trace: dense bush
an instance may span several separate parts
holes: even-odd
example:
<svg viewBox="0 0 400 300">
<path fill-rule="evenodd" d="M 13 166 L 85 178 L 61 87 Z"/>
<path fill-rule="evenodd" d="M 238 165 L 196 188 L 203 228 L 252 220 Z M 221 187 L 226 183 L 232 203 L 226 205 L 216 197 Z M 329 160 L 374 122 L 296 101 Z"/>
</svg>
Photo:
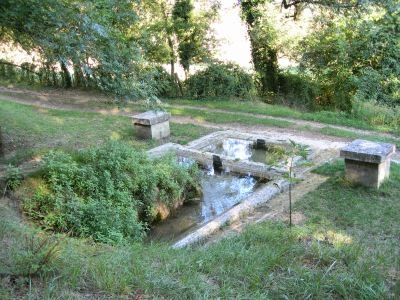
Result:
<svg viewBox="0 0 400 300">
<path fill-rule="evenodd" d="M 321 85 L 321 105 L 327 108 L 333 108 L 350 112 L 354 101 L 367 101 L 392 106 L 400 105 L 400 70 L 398 62 L 400 58 L 399 39 L 394 37 L 400 34 L 399 22 L 400 16 L 398 9 L 389 6 L 382 9 L 373 17 L 350 15 L 350 17 L 344 16 L 338 16 L 334 19 L 325 21 L 320 28 L 303 41 L 301 65 L 308 74 L 312 74 L 314 80 Z"/>
<path fill-rule="evenodd" d="M 171 77 L 170 73 L 169 73 L 161 66 L 155 66 L 147 69 L 147 74 L 148 80 L 152 81 L 152 86 L 154 86 L 154 95 L 158 97 L 163 97 L 167 98 L 171 97 L 175 97 L 179 95 L 179 87 L 175 79 Z"/>
<path fill-rule="evenodd" d="M 278 80 L 279 84 L 279 90 L 278 97 L 274 98 L 281 104 L 307 109 L 313 110 L 318 108 L 317 100 L 321 93 L 321 88 L 319 84 L 312 80 L 312 78 L 306 75 L 302 74 L 297 74 L 288 72 L 280 73 Z"/>
<path fill-rule="evenodd" d="M 224 64 L 220 63 L 218 64 L 211 64 L 204 70 L 200 71 L 193 75 L 185 82 L 186 92 L 188 96 L 196 98 L 234 97 L 247 98 L 251 97 L 254 87 L 252 77 L 237 65 L 233 64 Z"/>
<path fill-rule="evenodd" d="M 152 161 L 143 153 L 134 150 L 123 144 L 112 142 L 104 146 L 83 151 L 75 156 L 59 151 L 49 153 L 44 159 L 44 167 L 39 177 L 29 179 L 23 185 L 20 191 L 23 195 L 23 209 L 26 214 L 45 228 L 59 232 L 68 232 L 75 236 L 84 237 L 91 237 L 96 241 L 108 243 L 120 243 L 130 241 L 137 241 L 142 239 L 148 224 L 156 220 L 159 212 L 157 208 L 161 205 L 164 210 L 172 210 L 182 202 L 187 193 L 195 188 L 196 184 L 194 167 L 186 167 L 178 165 L 172 156 Z"/>
</svg>

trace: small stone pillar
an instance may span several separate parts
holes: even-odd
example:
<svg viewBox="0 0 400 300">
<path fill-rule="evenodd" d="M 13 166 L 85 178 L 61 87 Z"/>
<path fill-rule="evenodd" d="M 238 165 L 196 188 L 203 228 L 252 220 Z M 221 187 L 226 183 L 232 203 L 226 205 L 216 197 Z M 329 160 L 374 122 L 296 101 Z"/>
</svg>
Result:
<svg viewBox="0 0 400 300">
<path fill-rule="evenodd" d="M 358 139 L 341 149 L 340 154 L 345 160 L 345 168 L 346 178 L 351 181 L 365 186 L 378 188 L 384 179 L 389 177 L 390 171 L 390 158 L 393 153 L 395 153 L 395 145 L 384 143 L 374 142 Z"/>
<path fill-rule="evenodd" d="M 141 139 L 153 139 L 160 140 L 158 139 L 168 138 L 170 135 L 170 129 L 169 124 L 170 114 L 166 112 L 158 111 L 149 111 L 136 115 L 132 117 L 136 134 L 137 137 Z"/>
</svg>

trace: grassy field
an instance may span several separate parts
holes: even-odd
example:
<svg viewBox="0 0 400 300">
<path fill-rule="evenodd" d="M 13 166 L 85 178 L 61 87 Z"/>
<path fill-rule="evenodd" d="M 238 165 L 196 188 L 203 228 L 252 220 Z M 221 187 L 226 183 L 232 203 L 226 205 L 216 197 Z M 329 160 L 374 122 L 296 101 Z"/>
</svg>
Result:
<svg viewBox="0 0 400 300">
<path fill-rule="evenodd" d="M 320 167 L 315 171 L 330 178 L 325 183 L 296 202 L 295 211 L 307 217 L 305 222 L 290 228 L 283 222 L 266 222 L 250 226 L 241 234 L 210 245 L 177 250 L 161 243 L 136 244 L 121 246 L 111 246 L 41 231 L 19 214 L 17 199 L 1 199 L 0 207 L 0 299 L 147 299 L 398 299 L 400 295 L 400 226 L 398 215 L 400 208 L 400 166 L 392 164 L 391 176 L 378 191 L 352 185 L 345 180 L 343 160 L 339 160 Z M 145 149 L 155 146 L 155 142 L 134 141 L 131 120 L 126 117 L 85 112 L 52 110 L 1 101 L 0 124 L 7 139 L 8 154 L 3 163 L 18 163 L 36 154 L 42 153 L 51 148 L 75 149 L 98 144 L 110 139 L 118 139 L 138 148 Z M 172 113 L 213 122 L 234 122 L 290 128 L 296 124 L 290 122 L 266 123 L 264 118 L 238 117 L 233 113 L 207 113 L 194 109 L 176 108 Z M 210 132 L 210 129 L 192 124 L 184 125 L 172 123 L 172 141 L 184 143 Z M 340 131 L 328 126 L 324 129 L 327 134 L 350 135 L 351 131 Z"/>
<path fill-rule="evenodd" d="M 36 106 L 24 105 L 2 100 L 1 104 L 0 117 L 3 134 L 7 135 L 12 142 L 5 146 L 14 153 L 6 159 L 6 163 L 18 164 L 25 159 L 40 154 L 51 148 L 77 149 L 98 144 L 110 139 L 115 140 L 121 140 L 131 144 L 135 147 L 146 150 L 157 145 L 154 141 L 146 142 L 134 140 L 134 129 L 130 118 L 111 114 L 71 110 L 58 110 L 41 108 Z M 400 147 L 400 139 L 375 135 L 357 133 L 351 130 L 339 129 L 328 126 L 317 128 L 301 125 L 300 126 L 291 121 L 270 119 L 269 118 L 237 114 L 241 111 L 213 112 L 190 108 L 170 107 L 169 111 L 173 115 L 193 118 L 198 121 L 205 121 L 217 124 L 224 124 L 231 123 L 295 129 L 307 132 L 312 132 L 351 139 L 360 138 L 371 140 L 377 140 L 396 144 Z M 212 129 L 192 124 L 183 124 L 171 123 L 171 142 L 185 144 L 192 140 L 212 131 Z M 143 110 L 143 107 L 139 105 L 137 109 Z M 249 106 L 250 111 L 253 106 Z M 234 105 L 231 110 L 235 109 Z"/>
<path fill-rule="evenodd" d="M 131 118 L 115 115 L 81 111 L 45 109 L 35 106 L 26 105 L 5 101 L 1 101 L 0 118 L 0 125 L 2 128 L 2 133 L 8 137 L 9 145 L 5 145 L 13 155 L 8 157 L 5 162 L 16 164 L 28 158 L 44 152 L 49 149 L 57 148 L 70 149 L 78 149 L 102 143 L 108 140 L 120 140 L 131 144 L 133 147 L 146 150 L 157 145 L 157 142 L 151 141 L 139 141 L 134 138 L 134 130 Z M 210 132 L 210 129 L 190 124 L 181 124 L 171 123 L 171 142 L 175 142 L 185 144 L 190 141 L 206 134 Z"/>
<path fill-rule="evenodd" d="M 366 299 L 396 299 L 400 294 L 400 258 L 399 243 L 400 229 L 397 213 L 400 208 L 400 170 L 399 166 L 392 166 L 391 178 L 378 191 L 349 185 L 343 178 L 343 163 L 340 161 L 323 167 L 320 172 L 331 177 L 327 182 L 297 202 L 295 209 L 307 216 L 307 222 L 292 228 L 281 222 L 267 222 L 249 227 L 243 234 L 223 240 L 210 246 L 179 250 L 174 250 L 163 244 L 136 244 L 128 246 L 114 247 L 94 243 L 89 240 L 80 240 L 59 236 L 49 238 L 21 221 L 8 207 L 1 205 L 0 233 L 3 246 L 0 251 L 2 276 L 0 295 L 4 299 L 22 296 L 30 299 L 83 298 L 90 296 L 96 298 L 123 298 L 212 299 Z"/>
<path fill-rule="evenodd" d="M 400 148 L 400 139 L 387 136 L 382 136 L 378 134 L 368 134 L 356 132 L 351 129 L 339 129 L 328 125 L 321 128 L 317 127 L 313 127 L 306 125 L 298 125 L 293 121 L 269 118 L 259 114 L 254 116 L 244 115 L 237 111 L 217 112 L 212 112 L 194 108 L 180 107 L 173 107 L 168 110 L 174 115 L 179 116 L 189 116 L 194 119 L 200 121 L 205 121 L 220 124 L 232 123 L 248 125 L 255 125 L 271 127 L 294 129 L 306 132 L 312 132 L 332 136 L 353 139 L 359 138 L 368 140 L 386 142 L 395 144 Z M 362 125 L 355 128 L 362 129 Z M 342 123 L 339 117 L 338 124 Z M 370 125 L 369 129 L 373 129 Z"/>
<path fill-rule="evenodd" d="M 338 125 L 351 127 L 355 128 L 400 134 L 400 124 L 399 120 L 400 110 L 385 108 L 368 104 L 355 103 L 355 108 L 353 113 L 349 114 L 341 112 L 324 111 L 310 112 L 304 112 L 284 106 L 278 105 L 273 105 L 257 101 L 253 102 L 249 101 L 239 101 L 193 100 L 180 100 L 167 100 L 166 102 L 171 105 L 180 105 L 213 109 L 220 109 L 226 112 L 236 112 L 251 113 L 259 115 L 276 117 L 291 118 L 295 119 L 319 122 L 330 125 Z"/>
</svg>

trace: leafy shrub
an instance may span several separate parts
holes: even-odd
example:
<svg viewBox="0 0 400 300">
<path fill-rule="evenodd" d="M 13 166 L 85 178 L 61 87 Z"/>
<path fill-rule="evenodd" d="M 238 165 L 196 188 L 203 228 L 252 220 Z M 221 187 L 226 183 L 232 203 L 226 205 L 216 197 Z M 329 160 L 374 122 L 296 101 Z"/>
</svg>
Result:
<svg viewBox="0 0 400 300">
<path fill-rule="evenodd" d="M 44 159 L 44 166 L 41 177 L 37 180 L 28 180 L 24 187 L 26 191 L 30 189 L 34 192 L 25 193 L 23 204 L 23 209 L 28 216 L 37 221 L 45 228 L 61 232 L 69 232 L 73 235 L 81 237 L 91 237 L 96 241 L 108 243 L 121 243 L 141 240 L 144 236 L 147 225 L 157 219 L 157 212 L 156 205 L 161 203 L 171 211 L 181 203 L 188 190 L 194 189 L 196 182 L 192 176 L 196 176 L 196 171 L 177 164 L 173 158 L 169 157 L 152 161 L 144 153 L 136 151 L 126 145 L 115 142 L 111 142 L 102 147 L 93 148 L 80 152 L 75 156 L 62 152 L 50 152 Z"/>
<path fill-rule="evenodd" d="M 176 82 L 166 70 L 161 66 L 150 66 L 145 69 L 141 79 L 152 84 L 149 84 L 154 88 L 153 92 L 154 96 L 161 97 L 175 97 L 179 94 L 178 87 Z"/>
<path fill-rule="evenodd" d="M 337 15 L 334 20 L 328 20 L 316 31 L 305 39 L 302 44 L 302 51 L 301 65 L 321 86 L 321 94 L 320 103 L 323 107 L 336 109 L 350 112 L 354 101 L 367 101 L 392 106 L 400 105 L 400 70 L 398 62 L 400 58 L 399 42 L 395 37 L 398 33 L 398 27 L 400 16 L 398 9 L 386 4 L 380 15 L 373 18 Z"/>
<path fill-rule="evenodd" d="M 321 88 L 319 84 L 312 80 L 312 78 L 306 75 L 302 74 L 296 74 L 288 72 L 279 74 L 279 91 L 280 97 L 276 98 L 283 104 L 293 106 L 300 108 L 311 109 L 315 109 L 317 105 L 316 106 L 316 101 L 321 93 Z"/>
<path fill-rule="evenodd" d="M 234 97 L 249 98 L 253 92 L 254 86 L 253 81 L 251 76 L 238 66 L 234 64 L 225 64 L 219 63 L 210 65 L 204 70 L 200 71 L 193 75 L 185 82 L 186 92 L 188 96 L 196 98 Z"/>
<path fill-rule="evenodd" d="M 15 190 L 21 183 L 23 179 L 23 176 L 21 171 L 20 168 L 9 165 L 6 170 L 5 183 L 5 187 L 3 196 L 6 194 L 7 190 Z"/>
<path fill-rule="evenodd" d="M 29 63 L 23 63 L 19 66 L 7 61 L 3 59 L 0 59 L 0 78 L 4 79 L 8 81 L 24 83 L 33 85 L 39 82 L 39 77 L 36 71 L 36 65 Z"/>
</svg>

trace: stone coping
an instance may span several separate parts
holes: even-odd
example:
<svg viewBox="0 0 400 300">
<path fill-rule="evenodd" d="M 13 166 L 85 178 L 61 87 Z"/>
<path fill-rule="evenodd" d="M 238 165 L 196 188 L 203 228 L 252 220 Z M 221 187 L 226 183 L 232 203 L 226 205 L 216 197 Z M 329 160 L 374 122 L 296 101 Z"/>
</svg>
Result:
<svg viewBox="0 0 400 300">
<path fill-rule="evenodd" d="M 230 130 L 226 130 L 222 131 L 217 131 L 207 135 L 188 143 L 187 148 L 201 150 L 224 139 L 230 138 L 234 139 L 245 140 L 255 143 L 259 140 L 263 140 L 267 144 L 289 144 L 284 140 L 277 140 L 266 137 L 258 134 L 254 134 L 246 133 Z"/>
<path fill-rule="evenodd" d="M 179 144 L 174 143 L 168 142 L 170 143 L 167 143 L 151 149 L 145 152 L 151 157 L 154 158 L 158 158 L 163 156 L 169 153 L 176 153 L 178 150 L 183 148 L 184 147 Z"/>
<path fill-rule="evenodd" d="M 391 156 L 395 151 L 395 145 L 390 144 L 386 143 L 376 142 L 367 141 L 367 140 L 356 139 L 351 143 L 346 146 L 340 150 L 340 157 L 352 160 L 378 164 L 381 163 Z"/>
<path fill-rule="evenodd" d="M 250 174 L 255 177 L 264 178 L 270 180 L 278 178 L 282 176 L 288 172 L 283 169 L 278 168 L 261 163 L 249 161 L 239 161 L 227 156 L 220 155 L 216 155 L 221 159 L 223 169 L 228 170 L 234 173 L 247 175 Z M 198 163 L 205 166 L 209 166 L 213 164 L 213 158 L 214 154 L 210 152 L 203 152 L 196 150 L 182 147 L 176 149 L 176 155 L 184 157 L 194 159 Z"/>
<path fill-rule="evenodd" d="M 134 124 L 139 124 L 149 126 L 156 124 L 157 124 L 168 121 L 170 118 L 170 113 L 169 113 L 162 111 L 146 111 L 146 112 L 136 115 L 132 116 L 132 117 Z"/>
<path fill-rule="evenodd" d="M 243 174 L 250 174 L 253 176 L 270 180 L 281 177 L 288 172 L 286 170 L 260 163 L 248 161 L 239 161 L 222 155 L 218 155 L 222 161 L 222 167 L 229 170 L 234 173 Z M 173 153 L 179 156 L 194 159 L 198 163 L 205 166 L 213 165 L 213 153 L 209 152 L 202 152 L 198 150 L 190 149 L 175 143 L 168 143 L 147 151 L 151 158 L 160 157 L 168 153 Z"/>
<path fill-rule="evenodd" d="M 272 182 L 271 182 L 253 193 L 243 201 L 215 218 L 180 240 L 171 246 L 176 249 L 187 247 L 194 244 L 202 242 L 202 241 L 225 225 L 238 220 L 245 214 L 255 210 L 256 208 L 261 206 L 279 194 L 289 189 L 289 182 L 282 179 Z"/>
<path fill-rule="evenodd" d="M 222 163 L 222 167 L 230 170 L 234 173 L 252 173 L 257 177 L 268 178 L 269 182 L 259 188 L 241 202 L 212 220 L 187 234 L 173 245 L 174 248 L 183 248 L 201 242 L 214 232 L 218 230 L 226 224 L 241 218 L 247 213 L 264 204 L 277 195 L 287 190 L 289 186 L 289 181 L 282 178 L 287 171 L 260 163 L 248 161 L 238 161 L 232 158 L 221 155 L 217 155 L 221 158 Z M 194 159 L 199 163 L 209 165 L 213 163 L 213 157 L 214 153 L 206 151 L 205 147 L 222 139 L 229 138 L 244 139 L 258 144 L 258 140 L 267 144 L 289 144 L 284 140 L 276 140 L 257 134 L 249 134 L 228 130 L 226 131 L 218 131 L 202 137 L 191 142 L 184 146 L 174 143 L 168 143 L 157 147 L 147 151 L 150 157 L 159 157 L 169 153 L 173 153 L 179 156 L 188 157 Z M 300 169 L 296 170 L 297 178 L 302 178 L 309 169 Z M 308 158 L 312 160 L 317 150 L 310 147 L 311 152 Z"/>
</svg>

